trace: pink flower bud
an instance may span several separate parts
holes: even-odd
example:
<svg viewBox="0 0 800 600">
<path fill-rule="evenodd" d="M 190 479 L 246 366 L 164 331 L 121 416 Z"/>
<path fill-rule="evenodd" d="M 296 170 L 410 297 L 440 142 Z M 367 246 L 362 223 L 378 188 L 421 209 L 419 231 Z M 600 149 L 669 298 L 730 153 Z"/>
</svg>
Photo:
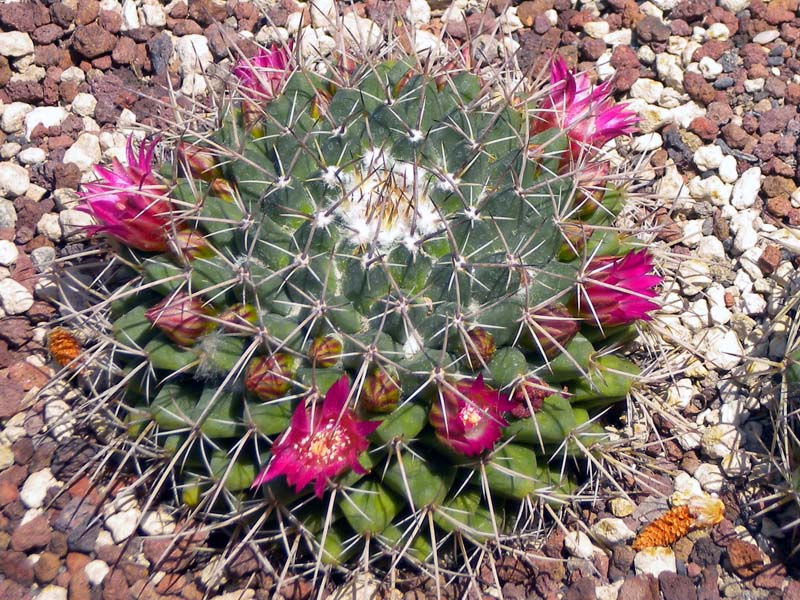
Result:
<svg viewBox="0 0 800 600">
<path fill-rule="evenodd" d="M 256 395 L 262 400 L 267 401 L 283 397 L 291 387 L 296 367 L 297 359 L 289 353 L 278 352 L 272 355 L 256 357 L 250 362 L 245 375 L 245 388 Z"/>
<path fill-rule="evenodd" d="M 186 347 L 192 346 L 198 338 L 206 334 L 215 325 L 208 318 L 213 312 L 197 297 L 192 297 L 185 293 L 179 293 L 165 297 L 161 302 L 146 311 L 145 315 L 148 320 L 162 331 L 176 344 Z"/>
</svg>

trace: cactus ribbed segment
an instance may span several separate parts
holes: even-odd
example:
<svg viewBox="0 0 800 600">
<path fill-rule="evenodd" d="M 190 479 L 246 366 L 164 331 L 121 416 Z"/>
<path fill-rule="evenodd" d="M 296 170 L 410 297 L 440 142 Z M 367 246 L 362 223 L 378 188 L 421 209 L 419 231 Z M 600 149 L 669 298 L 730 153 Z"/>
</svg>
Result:
<svg viewBox="0 0 800 600">
<path fill-rule="evenodd" d="M 112 317 L 121 365 L 131 373 L 126 399 L 131 434 L 150 430 L 168 455 L 183 502 L 223 516 L 261 506 L 265 517 L 258 522 L 265 540 L 300 534 L 318 561 L 339 564 L 368 546 L 378 556 L 390 552 L 425 562 L 453 534 L 477 544 L 511 535 L 525 506 L 561 498 L 574 484 L 552 455 L 571 437 L 587 433 L 590 411 L 625 397 L 638 372 L 632 363 L 609 352 L 603 332 L 585 315 L 586 266 L 606 241 L 619 202 L 616 189 L 597 194 L 590 212 L 569 173 L 572 148 L 566 131 L 538 126 L 531 136 L 535 104 L 494 99 L 478 76 L 466 72 L 432 73 L 408 58 L 370 64 L 336 85 L 309 71 L 297 70 L 270 89 L 269 101 L 229 107 L 213 134 L 181 142 L 179 176 L 163 171 L 182 226 L 183 252 L 148 253 L 131 247 L 138 269 L 139 290 L 114 304 Z M 166 323 L 170 298 L 192 298 L 193 321 Z"/>
</svg>

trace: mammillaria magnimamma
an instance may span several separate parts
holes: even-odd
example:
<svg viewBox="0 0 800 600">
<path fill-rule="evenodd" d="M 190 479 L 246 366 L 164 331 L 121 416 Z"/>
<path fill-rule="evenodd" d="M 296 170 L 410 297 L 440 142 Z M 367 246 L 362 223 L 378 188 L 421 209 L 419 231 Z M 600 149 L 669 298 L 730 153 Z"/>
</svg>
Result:
<svg viewBox="0 0 800 600">
<path fill-rule="evenodd" d="M 422 64 L 407 56 L 367 63 L 331 78 L 301 67 L 285 50 L 274 48 L 234 67 L 243 97 L 222 113 L 218 130 L 179 142 L 180 172 L 151 173 L 152 142 L 122 165 L 99 171 L 107 204 L 97 209 L 97 183 L 86 187 L 84 204 L 104 225 L 88 233 L 106 233 L 136 257 L 126 262 L 132 284 L 115 299 L 111 313 L 117 360 L 128 381 L 124 404 L 130 435 L 149 435 L 165 455 L 183 502 L 224 520 L 260 507 L 259 538 L 277 540 L 297 536 L 317 562 L 341 564 L 367 547 L 367 556 L 398 555 L 427 562 L 453 534 L 476 544 L 512 535 L 526 506 L 566 496 L 571 488 L 570 474 L 548 458 L 570 438 L 595 439 L 594 410 L 625 398 L 639 370 L 606 345 L 604 329 L 648 318 L 659 281 L 648 255 L 612 227 L 623 193 L 606 185 L 607 170 L 598 146 L 632 130 L 633 114 L 611 102 L 607 84 L 596 88 L 555 61 L 550 96 L 541 102 L 502 99 L 473 72 Z M 577 210 L 583 199 L 570 172 L 576 159 L 603 174 L 591 210 Z M 132 172 L 148 182 L 149 195 L 131 196 Z M 144 220 L 130 219 L 131 207 L 143 207 Z"/>
</svg>

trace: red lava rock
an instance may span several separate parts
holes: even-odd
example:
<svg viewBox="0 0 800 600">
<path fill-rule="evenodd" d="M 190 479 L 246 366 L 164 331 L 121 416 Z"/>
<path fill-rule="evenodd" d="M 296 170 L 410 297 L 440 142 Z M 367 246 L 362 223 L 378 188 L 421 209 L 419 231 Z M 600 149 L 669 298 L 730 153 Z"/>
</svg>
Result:
<svg viewBox="0 0 800 600">
<path fill-rule="evenodd" d="M 782 595 L 783 600 L 800 600 L 800 581 L 790 579 L 785 589 L 783 590 Z"/>
<path fill-rule="evenodd" d="M 93 22 L 98 16 L 100 12 L 100 4 L 98 0 L 81 0 L 81 2 L 77 3 L 77 11 L 75 15 L 75 21 L 77 25 L 87 25 Z"/>
<path fill-rule="evenodd" d="M 748 578 L 757 574 L 763 567 L 764 563 L 764 559 L 760 550 L 752 544 L 734 538 L 728 546 L 728 557 L 732 570 L 741 577 Z"/>
<path fill-rule="evenodd" d="M 18 348 L 28 342 L 31 338 L 33 334 L 33 330 L 27 318 L 23 317 L 6 317 L 0 321 L 0 338 L 8 342 L 9 346 L 13 348 Z"/>
<path fill-rule="evenodd" d="M 671 34 L 670 27 L 661 20 L 654 16 L 646 16 L 638 23 L 636 31 L 639 39 L 647 43 L 658 42 L 666 42 Z"/>
<path fill-rule="evenodd" d="M 666 571 L 660 573 L 658 579 L 664 600 L 697 600 L 697 594 L 694 583 L 689 577 Z"/>
<path fill-rule="evenodd" d="M 31 3 L 13 3 L 8 5 L 4 5 L 2 10 L 0 10 L 0 21 L 7 29 L 30 33 L 37 27 L 36 18 L 37 7 Z"/>
<path fill-rule="evenodd" d="M 57 2 L 50 6 L 50 15 L 53 22 L 62 27 L 68 27 L 73 23 L 75 16 L 75 10 L 63 2 Z"/>
<path fill-rule="evenodd" d="M 781 257 L 781 253 L 780 249 L 777 245 L 771 244 L 765 247 L 758 261 L 758 265 L 764 274 L 768 275 L 772 274 L 780 263 Z"/>
<path fill-rule="evenodd" d="M 786 178 L 792 179 L 795 173 L 795 169 L 785 161 L 777 157 L 772 157 L 766 165 L 762 167 L 762 171 L 767 174 L 772 174 Z M 777 144 L 775 148 L 777 151 Z"/>
<path fill-rule="evenodd" d="M 129 596 L 130 590 L 128 586 L 128 582 L 125 578 L 125 574 L 120 569 L 112 569 L 103 581 L 103 600 L 129 600 Z"/>
<path fill-rule="evenodd" d="M 92 600 L 92 593 L 88 577 L 84 571 L 80 570 L 73 573 L 70 579 L 68 590 L 70 600 Z"/>
<path fill-rule="evenodd" d="M 66 557 L 66 564 L 68 571 L 74 575 L 79 572 L 82 572 L 85 566 L 92 561 L 90 557 L 82 553 L 74 552 L 70 552 Z"/>
<path fill-rule="evenodd" d="M 624 68 L 619 70 L 618 69 L 614 78 L 614 86 L 617 91 L 622 92 L 629 91 L 640 75 L 638 68 Z"/>
<path fill-rule="evenodd" d="M 4 481 L 0 481 L 0 507 L 4 507 L 18 500 L 19 497 L 18 486 L 9 481 L 2 480 Z"/>
<path fill-rule="evenodd" d="M 116 34 L 120 32 L 122 24 L 122 16 L 117 12 L 109 10 L 102 10 L 99 15 L 98 19 L 98 23 L 103 29 L 112 34 Z"/>
<path fill-rule="evenodd" d="M 53 531 L 51 535 L 51 539 L 47 549 L 54 554 L 60 557 L 66 556 L 68 550 L 67 537 L 63 532 Z"/>
<path fill-rule="evenodd" d="M 619 598 L 628 598 L 640 600 L 660 600 L 658 580 L 651 574 L 642 574 L 626 579 L 619 590 Z"/>
<path fill-rule="evenodd" d="M 109 53 L 113 50 L 116 44 L 117 40 L 115 36 L 107 31 L 100 25 L 96 23 L 77 27 L 72 38 L 72 48 L 81 55 L 88 59 L 93 59 Z"/>
<path fill-rule="evenodd" d="M 0 553 L 0 574 L 17 583 L 29 586 L 34 582 L 34 574 L 33 567 L 28 558 L 23 552 L 13 551 L 4 551 Z"/>
<path fill-rule="evenodd" d="M 639 68 L 639 62 L 635 52 L 630 46 L 620 45 L 613 50 L 610 62 L 615 69 L 634 68 Z"/>
<path fill-rule="evenodd" d="M 796 105 L 800 104 L 800 85 L 793 83 L 788 83 L 786 89 L 784 98 L 785 102 L 792 105 Z"/>
<path fill-rule="evenodd" d="M 167 572 L 175 572 L 183 570 L 189 565 L 194 558 L 196 552 L 195 548 L 204 537 L 200 532 L 192 536 L 181 536 L 176 543 L 174 539 L 158 538 L 146 538 L 143 542 L 143 552 L 148 561 L 153 565 L 160 564 L 160 570 Z"/>
<path fill-rule="evenodd" d="M 705 57 L 709 57 L 715 60 L 719 60 L 723 53 L 732 47 L 732 43 L 729 41 L 712 40 L 705 41 L 702 46 L 695 51 L 692 56 L 692 60 L 698 62 Z"/>
<path fill-rule="evenodd" d="M 41 584 L 45 584 L 50 582 L 56 578 L 61 562 L 59 556 L 51 552 L 46 551 L 41 553 L 38 561 L 34 566 L 34 574 L 36 581 Z"/>
<path fill-rule="evenodd" d="M 671 18 L 682 19 L 689 23 L 702 18 L 709 13 L 714 4 L 714 0 L 683 0 L 675 6 L 671 13 Z"/>
<path fill-rule="evenodd" d="M 135 54 L 136 44 L 130 37 L 119 37 L 112 53 L 112 57 L 113 61 L 119 64 L 132 64 L 135 59 Z"/>
<path fill-rule="evenodd" d="M 684 76 L 684 87 L 688 95 L 694 100 L 704 105 L 711 104 L 716 98 L 716 91 L 710 83 L 708 83 L 702 75 L 698 73 L 686 72 Z"/>
<path fill-rule="evenodd" d="M 589 577 L 585 577 L 578 580 L 568 588 L 564 598 L 567 600 L 596 600 L 595 586 L 596 588 L 595 581 Z"/>
<path fill-rule="evenodd" d="M 47 518 L 43 515 L 39 515 L 19 526 L 13 533 L 11 539 L 11 546 L 13 550 L 22 551 L 27 551 L 36 548 L 41 548 L 47 545 L 50 541 L 51 531 Z"/>
<path fill-rule="evenodd" d="M 188 16 L 204 26 L 207 26 L 215 22 L 221 22 L 225 20 L 228 15 L 226 5 L 217 3 L 213 0 L 192 0 L 188 5 Z"/>
<path fill-rule="evenodd" d="M 143 565 L 129 561 L 125 561 L 120 565 L 125 575 L 126 579 L 131 587 L 136 582 L 147 578 L 149 573 L 147 567 Z"/>
<path fill-rule="evenodd" d="M 8 368 L 8 374 L 15 382 L 21 386 L 24 391 L 28 391 L 34 387 L 42 387 L 49 379 L 49 375 L 43 367 L 37 367 L 24 361 L 19 361 Z"/>
<path fill-rule="evenodd" d="M 25 80 L 17 80 L 8 82 L 5 89 L 12 101 L 24 102 L 33 104 L 43 102 L 44 96 L 43 85 L 35 81 Z"/>
<path fill-rule="evenodd" d="M 797 143 L 797 136 L 793 135 L 782 135 L 778 140 L 775 145 L 776 151 L 779 154 L 790 155 L 794 153 L 796 149 Z"/>
<path fill-rule="evenodd" d="M 50 44 L 61 38 L 64 34 L 64 30 L 59 25 L 52 23 L 37 28 L 31 35 L 32 40 L 37 44 L 43 45 Z"/>
<path fill-rule="evenodd" d="M 700 116 L 693 119 L 689 125 L 689 131 L 695 134 L 705 141 L 712 141 L 719 135 L 719 127 L 710 119 L 704 116 Z"/>
<path fill-rule="evenodd" d="M 727 102 L 719 102 L 715 101 L 708 105 L 706 114 L 705 116 L 719 126 L 721 126 L 730 121 L 733 115 L 733 111 Z"/>
<path fill-rule="evenodd" d="M 721 128 L 722 135 L 725 141 L 731 148 L 741 149 L 753 141 L 753 139 L 744 128 L 733 123 L 730 123 Z"/>
<path fill-rule="evenodd" d="M 19 383 L 10 379 L 9 380 L 7 374 L 5 378 L 0 377 L 0 386 L 4 390 L 0 397 L 0 418 L 8 418 L 20 412 L 25 408 L 27 404 L 24 399 L 25 391 Z"/>
<path fill-rule="evenodd" d="M 763 113 L 759 122 L 759 131 L 762 135 L 769 132 L 780 132 L 784 130 L 791 119 L 795 117 L 797 113 L 797 107 L 789 105 L 779 106 Z"/>
<path fill-rule="evenodd" d="M 4 600 L 31 600 L 33 593 L 30 589 L 26 589 L 26 586 L 22 586 L 11 580 L 0 581 L 0 597 Z"/>
<path fill-rule="evenodd" d="M 786 579 L 787 575 L 786 567 L 783 564 L 777 563 L 769 564 L 760 572 L 756 576 L 753 582 L 754 586 L 759 588 L 776 589 L 780 589 Z"/>
<path fill-rule="evenodd" d="M 789 214 L 789 211 L 792 210 L 792 204 L 786 196 L 780 196 L 776 198 L 771 198 L 767 200 L 767 209 L 770 214 L 781 219 Z"/>
<path fill-rule="evenodd" d="M 763 178 L 762 189 L 768 198 L 776 197 L 785 195 L 788 196 L 797 188 L 797 185 L 792 178 L 774 175 Z"/>
</svg>

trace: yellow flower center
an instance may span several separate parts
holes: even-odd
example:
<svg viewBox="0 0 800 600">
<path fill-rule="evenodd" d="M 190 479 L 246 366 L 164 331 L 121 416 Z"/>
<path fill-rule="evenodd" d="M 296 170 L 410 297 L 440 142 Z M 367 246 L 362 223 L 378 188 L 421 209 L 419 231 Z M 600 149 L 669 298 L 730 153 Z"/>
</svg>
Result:
<svg viewBox="0 0 800 600">
<path fill-rule="evenodd" d="M 346 449 L 349 442 L 348 436 L 337 425 L 335 421 L 331 420 L 325 426 L 305 437 L 295 445 L 296 450 L 317 466 L 325 467 L 341 460 L 342 454 Z"/>
<path fill-rule="evenodd" d="M 479 410 L 474 405 L 466 405 L 459 411 L 459 417 L 463 425 L 469 429 L 473 428 L 481 421 L 483 416 Z"/>
</svg>

